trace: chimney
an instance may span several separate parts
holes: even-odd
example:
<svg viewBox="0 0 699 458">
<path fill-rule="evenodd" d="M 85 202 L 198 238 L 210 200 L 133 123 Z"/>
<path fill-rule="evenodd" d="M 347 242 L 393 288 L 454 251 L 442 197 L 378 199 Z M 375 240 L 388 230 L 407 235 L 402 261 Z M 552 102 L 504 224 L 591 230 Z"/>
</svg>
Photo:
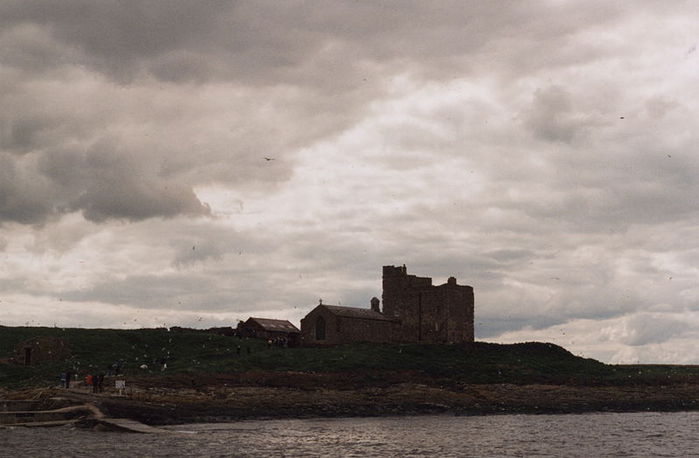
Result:
<svg viewBox="0 0 699 458">
<path fill-rule="evenodd" d="M 373 297 L 370 302 L 371 306 L 371 310 L 375 311 L 376 312 L 381 313 L 380 308 L 380 301 L 378 298 L 374 297 Z"/>
</svg>

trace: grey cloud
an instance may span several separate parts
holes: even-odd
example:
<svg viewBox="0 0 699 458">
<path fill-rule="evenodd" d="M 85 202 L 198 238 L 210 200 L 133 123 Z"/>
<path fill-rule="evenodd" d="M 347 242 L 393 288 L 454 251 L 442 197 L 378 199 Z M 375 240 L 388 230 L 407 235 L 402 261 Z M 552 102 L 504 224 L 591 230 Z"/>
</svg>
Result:
<svg viewBox="0 0 699 458">
<path fill-rule="evenodd" d="M 76 207 L 82 210 L 86 219 L 97 222 L 105 221 L 109 219 L 124 219 L 133 221 L 153 217 L 170 217 L 183 214 L 196 215 L 207 215 L 210 211 L 207 205 L 200 202 L 190 188 L 180 186 L 176 183 L 151 185 L 140 182 L 133 182 L 125 188 L 123 183 L 115 180 L 108 183 L 102 183 L 86 190 L 75 203 Z"/>
<path fill-rule="evenodd" d="M 655 343 L 660 343 L 678 337 L 691 328 L 690 323 L 673 317 L 654 314 L 640 314 L 630 317 L 626 322 L 626 334 L 623 340 L 627 345 L 636 346 L 640 346 Z"/>
<path fill-rule="evenodd" d="M 79 62 L 80 55 L 76 50 L 65 47 L 51 35 L 50 28 L 36 23 L 22 21 L 14 23 L 7 21 L 0 34 L 0 43 L 4 44 L 0 50 L 0 58 L 6 69 L 14 68 L 30 72 L 49 72 L 54 69 Z"/>
<path fill-rule="evenodd" d="M 574 151 L 565 149 L 555 154 L 536 151 L 537 145 L 532 145 L 534 151 L 512 158 L 508 157 L 474 158 L 476 163 L 500 164 L 487 171 L 489 183 L 485 191 L 476 197 L 468 196 L 443 205 L 459 205 L 465 212 L 448 214 L 448 219 L 462 219 L 466 225 L 471 218 L 478 218 L 482 225 L 490 219 L 487 213 L 493 209 L 498 209 L 497 230 L 509 228 L 527 233 L 538 227 L 540 231 L 596 232 L 600 230 L 624 230 L 633 224 L 655 224 L 696 215 L 699 211 L 699 203 L 691 197 L 699 192 L 696 179 L 697 162 L 687 154 L 695 140 L 692 133 L 673 145 L 664 145 L 643 132 L 645 145 L 628 144 L 622 139 L 607 138 L 606 134 L 589 133 L 602 146 L 582 145 Z M 526 163 L 518 163 L 522 156 L 545 165 L 537 169 Z M 505 166 L 511 160 L 517 163 L 517 167 Z M 434 213 L 446 214 L 445 209 L 440 207 Z M 663 130 L 669 133 L 675 129 L 668 127 Z M 464 169 L 464 180 L 469 177 Z"/>
<path fill-rule="evenodd" d="M 162 107 L 153 109 L 139 99 L 139 94 L 147 92 L 146 88 L 133 89 L 123 97 L 123 91 L 78 79 L 72 86 L 37 80 L 24 81 L 15 75 L 15 85 L 0 93 L 0 100 L 7 108 L 0 116 L 0 160 L 3 164 L 0 181 L 3 191 L 0 207 L 0 222 L 40 223 L 69 212 L 80 211 L 93 221 L 104 221 L 113 218 L 133 221 L 151 217 L 169 217 L 181 214 L 206 215 L 210 210 L 194 195 L 193 186 L 215 182 L 239 183 L 266 188 L 289 177 L 291 164 L 283 155 L 282 144 L 294 134 L 291 128 L 275 136 L 267 135 L 268 128 L 248 120 L 250 112 L 242 113 L 229 121 L 231 132 L 224 130 L 223 135 L 213 136 L 206 134 L 206 129 L 222 130 L 216 126 L 220 118 L 209 124 L 197 118 L 200 108 L 170 110 L 164 119 L 152 112 L 167 109 Z M 265 155 L 276 157 L 274 162 L 264 163 Z M 204 113 L 208 122 L 216 113 Z M 83 83 L 88 84 L 88 97 L 84 94 Z M 89 98 L 98 96 L 103 99 L 97 103 Z M 161 104 L 168 105 L 174 102 L 167 99 Z"/>
<path fill-rule="evenodd" d="M 133 275 L 120 279 L 114 278 L 98 283 L 91 287 L 83 290 L 69 290 L 58 293 L 60 299 L 79 302 L 98 301 L 116 305 L 125 304 L 144 308 L 157 309 L 179 309 L 184 310 L 204 305 L 218 310 L 229 304 L 223 297 L 223 293 L 216 293 L 217 298 L 207 297 L 207 304 L 202 304 L 198 301 L 204 291 L 211 292 L 214 286 L 212 279 L 197 275 Z"/>
<path fill-rule="evenodd" d="M 66 290 L 55 294 L 63 300 L 78 302 L 90 302 L 95 301 L 116 305 L 125 305 L 150 310 L 178 310 L 182 311 L 195 310 L 202 312 L 229 312 L 244 313 L 256 310 L 288 308 L 292 306 L 304 307 L 310 304 L 308 294 L 298 290 L 298 284 L 279 282 L 278 274 L 257 272 L 251 267 L 242 275 L 234 270 L 227 272 L 227 278 L 223 275 L 218 278 L 200 273 L 189 271 L 159 275 L 134 275 L 121 278 L 111 278 L 80 290 Z M 250 284 L 249 279 L 252 275 L 258 279 L 254 284 Z"/>
<path fill-rule="evenodd" d="M 12 221 L 26 224 L 43 222 L 47 219 L 71 211 L 81 211 L 89 221 L 104 221 L 111 218 L 133 220 L 155 217 L 170 217 L 180 214 L 205 215 L 209 213 L 208 207 L 199 201 L 190 187 L 143 169 L 147 164 L 129 157 L 126 153 L 99 148 L 82 154 L 67 152 L 50 152 L 40 156 L 32 155 L 19 159 L 12 159 L 7 155 L 0 155 L 0 182 L 0 221 Z"/>
<path fill-rule="evenodd" d="M 0 223 L 4 221 L 11 221 L 26 224 L 33 224 L 43 222 L 48 215 L 53 213 L 54 209 L 48 196 L 50 188 L 44 180 L 36 179 L 31 172 L 32 165 L 29 160 L 22 160 L 18 162 L 4 154 L 0 153 Z"/>
<path fill-rule="evenodd" d="M 192 249 L 185 249 L 180 252 L 180 254 L 175 257 L 173 264 L 178 267 L 192 265 L 199 262 L 202 263 L 211 260 L 217 261 L 223 259 L 223 248 L 208 244 L 203 245 L 192 245 Z"/>
<path fill-rule="evenodd" d="M 527 260 L 535 256 L 535 253 L 529 250 L 521 249 L 500 249 L 484 253 L 484 255 L 494 259 L 501 263 L 505 263 L 518 262 L 523 260 Z"/>
<path fill-rule="evenodd" d="M 8 294 L 8 293 L 21 290 L 27 286 L 25 280 L 18 278 L 0 278 L 0 287 L 3 294 Z M 2 245 L 2 241 L 0 241 L 0 248 L 4 249 Z M 0 296 L 0 300 L 2 299 Z"/>
<path fill-rule="evenodd" d="M 440 10 L 419 3 L 341 4 L 309 10 L 308 5 L 272 2 L 236 3 L 213 1 L 195 5 L 188 2 L 90 2 L 75 0 L 56 3 L 30 0 L 0 4 L 0 21 L 4 26 L 0 39 L 1 56 L 14 72 L 14 83 L 0 93 L 3 104 L 15 108 L 0 117 L 0 146 L 7 153 L 37 156 L 38 169 L 27 168 L 23 182 L 6 179 L 7 194 L 21 196 L 3 204 L 2 220 L 35 223 L 69 211 L 81 211 L 90 220 L 103 222 L 113 218 L 134 221 L 145 218 L 208 214 L 208 209 L 193 193 L 194 186 L 213 182 L 249 186 L 282 182 L 292 175 L 290 153 L 353 124 L 375 99 L 384 96 L 389 76 L 407 72 L 425 78 L 448 79 L 468 73 L 471 60 L 478 52 L 488 57 L 496 43 L 522 34 L 536 38 L 546 34 L 547 27 L 532 8 L 505 9 L 455 2 Z M 223 82 L 233 84 L 226 93 L 238 113 L 230 120 L 230 110 L 199 112 L 195 95 L 185 107 L 173 103 L 167 113 L 148 109 L 148 99 L 159 100 L 159 80 L 201 93 L 203 99 L 212 99 L 205 91 Z M 583 26 L 562 14 L 555 17 L 558 32 L 571 31 Z M 113 141 L 113 158 L 97 163 L 98 149 Z M 40 192 L 27 192 L 28 181 L 43 181 Z M 151 124 L 159 140 L 149 140 L 142 126 Z M 263 156 L 275 156 L 275 162 L 260 166 Z M 99 72 L 108 78 L 105 82 L 90 72 Z M 102 87 L 85 92 L 83 87 Z"/>
<path fill-rule="evenodd" d="M 51 124 L 48 120 L 37 118 L 16 118 L 5 121 L 0 127 L 0 146 L 3 150 L 23 154 L 31 151 L 40 144 L 39 138 L 45 129 L 50 128 Z"/>
<path fill-rule="evenodd" d="M 110 218 L 124 218 L 132 221 L 156 216 L 169 217 L 182 214 L 205 215 L 210 212 L 208 206 L 199 202 L 192 189 L 173 180 L 158 179 L 155 175 L 140 177 L 139 163 L 134 161 L 110 161 L 110 164 L 99 164 L 89 168 L 90 177 L 89 182 L 83 192 L 71 203 L 73 208 L 82 210 L 86 218 L 93 221 L 104 221 Z"/>
<path fill-rule="evenodd" d="M 173 261 L 173 265 L 177 267 L 185 267 L 193 265 L 197 263 L 203 263 L 210 260 L 215 261 L 219 261 L 223 258 L 224 254 L 235 249 L 235 246 L 230 246 L 219 240 L 211 240 L 214 234 L 210 234 L 205 240 L 195 240 L 189 239 L 176 241 L 178 246 L 176 254 Z"/>
<path fill-rule="evenodd" d="M 60 4 L 39 0 L 23 2 L 4 2 L 0 10 L 0 16 L 6 26 L 21 24 L 34 24 L 44 30 L 50 30 L 54 39 L 71 52 L 76 60 L 70 63 L 89 65 L 108 71 L 117 77 L 132 79 L 129 75 L 138 74 L 138 62 L 185 45 L 195 37 L 207 34 L 222 6 L 228 10 L 227 2 L 207 2 L 203 5 L 195 5 L 188 2 L 159 2 L 155 1 L 135 2 L 105 2 L 67 1 Z"/>
<path fill-rule="evenodd" d="M 562 323 L 560 319 L 545 317 L 534 320 L 528 317 L 516 317 L 504 316 L 486 317 L 480 316 L 476 312 L 475 321 L 476 339 L 483 339 L 494 338 L 507 332 L 524 329 L 538 330 Z"/>
<path fill-rule="evenodd" d="M 510 2 L 507 9 L 495 4 L 448 2 L 434 8 L 421 2 L 405 2 L 310 4 L 306 2 L 238 2 L 210 1 L 194 4 L 185 1 L 89 2 L 83 0 L 63 1 L 59 6 L 51 1 L 4 1 L 0 14 L 4 25 L 33 24 L 51 31 L 53 38 L 69 50 L 82 53 L 79 62 L 126 81 L 147 73 L 171 81 L 217 78 L 233 79 L 252 84 L 274 84 L 282 79 L 300 84 L 311 81 L 320 86 L 354 80 L 358 82 L 372 75 L 365 73 L 359 79 L 355 69 L 376 70 L 383 61 L 394 67 L 408 65 L 426 76 L 469 69 L 473 64 L 463 57 L 483 49 L 489 51 L 497 44 L 515 48 L 551 36 L 573 36 L 575 31 L 591 23 L 603 23 L 618 15 L 619 9 L 604 2 L 596 2 L 596 8 L 582 9 L 558 4 L 553 15 L 550 6 L 543 3 L 524 7 Z M 558 56 L 542 49 L 539 53 L 548 59 L 537 63 L 542 66 L 555 65 L 556 59 L 569 64 L 570 56 L 564 53 Z M 324 78 L 330 73 L 336 76 L 331 83 Z M 552 50 L 561 46 L 547 43 Z"/>
<path fill-rule="evenodd" d="M 552 86 L 544 89 L 540 89 L 535 92 L 532 106 L 525 118 L 525 125 L 533 130 L 534 134 L 543 139 L 550 141 L 571 142 L 577 137 L 583 135 L 586 130 L 596 125 L 600 125 L 599 121 L 596 121 L 588 114 L 578 112 L 573 105 L 573 100 L 563 87 Z"/>
<path fill-rule="evenodd" d="M 284 246 L 288 245 L 287 240 L 282 243 L 277 239 L 269 237 L 256 231 L 246 232 L 238 232 L 225 225 L 219 226 L 210 223 L 205 225 L 197 224 L 180 224 L 180 228 L 174 230 L 159 224 L 153 229 L 161 232 L 168 246 L 172 251 L 172 266 L 182 271 L 195 270 L 205 267 L 210 274 L 224 278 L 228 276 L 237 277 L 244 273 L 249 263 L 258 258 L 283 258 L 284 252 Z"/>
</svg>

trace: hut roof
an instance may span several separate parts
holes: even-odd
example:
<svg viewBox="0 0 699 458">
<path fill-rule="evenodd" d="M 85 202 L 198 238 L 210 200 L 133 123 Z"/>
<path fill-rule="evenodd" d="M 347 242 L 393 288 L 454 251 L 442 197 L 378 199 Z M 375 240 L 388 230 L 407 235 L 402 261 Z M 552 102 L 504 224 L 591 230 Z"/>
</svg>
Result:
<svg viewBox="0 0 699 458">
<path fill-rule="evenodd" d="M 256 318 L 252 317 L 247 320 L 248 322 L 253 321 L 263 328 L 265 331 L 278 332 L 283 332 L 298 333 L 301 331 L 299 329 L 287 320 L 283 320 L 263 318 Z"/>
</svg>

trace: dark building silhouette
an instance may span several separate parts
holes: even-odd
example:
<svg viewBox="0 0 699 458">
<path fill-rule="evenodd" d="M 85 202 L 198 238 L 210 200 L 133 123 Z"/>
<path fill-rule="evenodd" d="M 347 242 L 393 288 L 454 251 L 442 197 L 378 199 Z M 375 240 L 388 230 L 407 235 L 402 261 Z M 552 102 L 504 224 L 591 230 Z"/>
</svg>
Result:
<svg viewBox="0 0 699 458">
<path fill-rule="evenodd" d="M 35 365 L 52 361 L 60 361 L 66 359 L 71 353 L 68 343 L 64 340 L 56 337 L 38 336 L 21 342 L 15 346 L 14 359 L 17 363 L 25 365 Z"/>
<path fill-rule="evenodd" d="M 474 295 L 472 286 L 458 285 L 455 277 L 450 277 L 445 284 L 434 286 L 431 278 L 407 274 L 406 267 L 383 266 L 383 314 L 394 319 L 399 325 L 395 328 L 394 341 L 411 342 L 472 342 L 474 338 Z"/>
<path fill-rule="evenodd" d="M 383 311 L 377 298 L 372 299 L 370 309 L 343 307 L 320 304 L 301 320 L 301 332 L 303 345 L 334 345 L 344 343 L 364 341 L 369 342 L 411 342 L 444 343 L 473 342 L 474 338 L 474 295 L 472 286 L 458 285 L 454 277 L 450 277 L 445 284 L 436 286 L 432 284 L 432 279 L 408 274 L 405 266 L 383 266 Z"/>
<path fill-rule="evenodd" d="M 237 332 L 242 337 L 251 337 L 269 339 L 286 339 L 290 346 L 298 345 L 300 330 L 287 320 L 283 320 L 263 318 L 257 318 L 251 317 L 244 322 L 239 322 Z"/>
<path fill-rule="evenodd" d="M 320 304 L 301 320 L 302 339 L 304 345 L 331 345 L 361 341 L 366 342 L 387 342 L 391 340 L 394 324 L 392 319 L 375 310 Z"/>
<path fill-rule="evenodd" d="M 228 327 L 214 327 L 206 329 L 205 332 L 224 336 L 235 336 L 236 334 L 236 329 L 230 326 L 226 326 Z"/>
</svg>

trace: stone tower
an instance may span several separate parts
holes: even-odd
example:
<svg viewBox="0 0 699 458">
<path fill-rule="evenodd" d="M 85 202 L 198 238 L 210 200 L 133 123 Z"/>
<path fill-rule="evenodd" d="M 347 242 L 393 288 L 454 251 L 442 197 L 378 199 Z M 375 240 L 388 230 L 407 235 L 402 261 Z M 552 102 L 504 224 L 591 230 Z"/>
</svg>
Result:
<svg viewBox="0 0 699 458">
<path fill-rule="evenodd" d="M 455 277 L 450 277 L 445 285 L 433 286 L 431 278 L 409 275 L 405 266 L 383 266 L 383 315 L 397 321 L 392 340 L 406 342 L 427 342 L 431 343 L 458 342 L 472 342 L 474 338 L 474 295 L 472 286 L 458 285 Z"/>
</svg>

